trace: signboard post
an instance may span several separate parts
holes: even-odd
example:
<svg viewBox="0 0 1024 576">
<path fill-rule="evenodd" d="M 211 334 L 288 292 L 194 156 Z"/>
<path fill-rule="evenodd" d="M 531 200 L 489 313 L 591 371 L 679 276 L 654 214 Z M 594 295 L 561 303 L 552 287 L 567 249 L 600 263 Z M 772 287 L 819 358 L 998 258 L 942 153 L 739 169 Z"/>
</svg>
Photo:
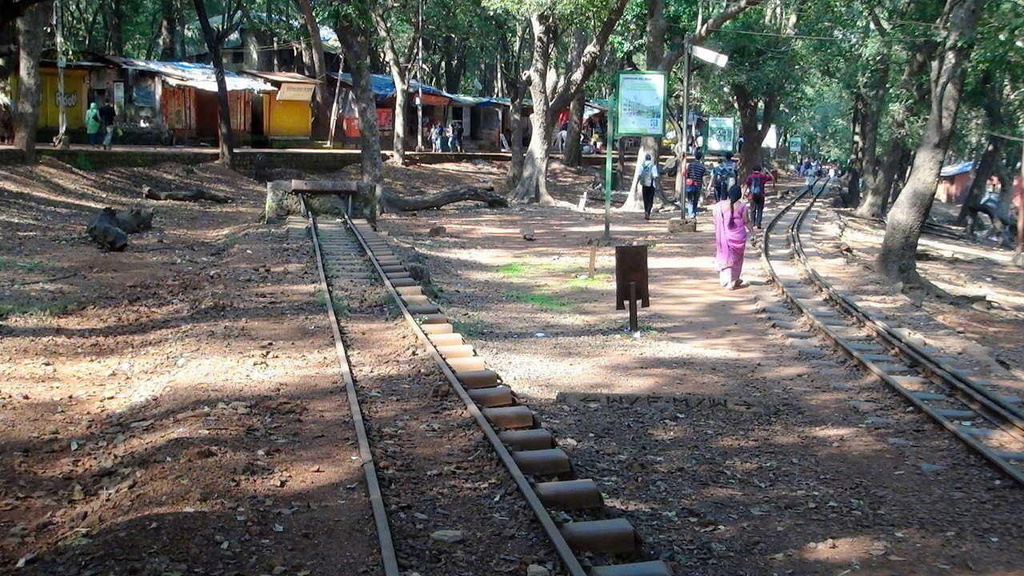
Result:
<svg viewBox="0 0 1024 576">
<path fill-rule="evenodd" d="M 637 303 L 640 299 L 641 307 L 650 307 L 649 292 L 647 248 L 646 244 L 636 246 L 616 246 L 616 310 L 624 310 L 628 301 L 630 332 L 638 332 Z"/>
<path fill-rule="evenodd" d="M 606 137 L 605 186 L 604 184 L 605 200 L 604 233 L 604 240 L 610 240 L 610 212 L 611 202 L 612 168 L 613 163 L 612 154 L 612 144 L 615 132 L 615 112 L 616 106 L 614 105 L 608 110 L 608 117 Z"/>
</svg>

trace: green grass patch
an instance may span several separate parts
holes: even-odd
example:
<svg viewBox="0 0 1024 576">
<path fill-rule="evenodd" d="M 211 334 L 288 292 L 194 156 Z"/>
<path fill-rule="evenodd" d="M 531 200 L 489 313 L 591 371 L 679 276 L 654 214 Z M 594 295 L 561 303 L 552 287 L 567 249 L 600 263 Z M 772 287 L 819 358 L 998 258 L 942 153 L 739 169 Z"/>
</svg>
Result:
<svg viewBox="0 0 1024 576">
<path fill-rule="evenodd" d="M 13 270 L 28 271 L 40 270 L 45 267 L 43 263 L 36 261 L 22 261 L 6 258 L 0 258 L 0 271 L 9 271 Z"/>
<path fill-rule="evenodd" d="M 452 324 L 454 332 L 461 334 L 468 339 L 476 338 L 482 335 L 487 325 L 486 323 L 476 316 L 471 316 L 467 318 L 458 320 L 450 320 Z"/>
<path fill-rule="evenodd" d="M 500 275 L 510 278 L 515 277 L 521 277 L 525 275 L 529 267 L 522 263 L 511 263 L 499 267 L 497 271 Z"/>
<path fill-rule="evenodd" d="M 566 284 L 566 286 L 572 289 L 583 289 L 599 287 L 604 287 L 612 283 L 613 279 L 611 274 L 598 274 L 593 277 L 582 276 L 571 279 Z"/>
<path fill-rule="evenodd" d="M 551 311 L 561 311 L 568 310 L 572 305 L 571 303 L 546 294 L 541 294 L 517 291 L 509 291 L 504 294 L 509 298 L 519 302 L 525 303 L 538 308 Z"/>
<path fill-rule="evenodd" d="M 33 315 L 52 316 L 56 316 L 64 314 L 74 309 L 76 302 L 70 299 L 63 299 L 53 302 L 46 302 L 34 300 L 11 301 L 0 303 L 0 318 L 11 316 Z"/>
</svg>

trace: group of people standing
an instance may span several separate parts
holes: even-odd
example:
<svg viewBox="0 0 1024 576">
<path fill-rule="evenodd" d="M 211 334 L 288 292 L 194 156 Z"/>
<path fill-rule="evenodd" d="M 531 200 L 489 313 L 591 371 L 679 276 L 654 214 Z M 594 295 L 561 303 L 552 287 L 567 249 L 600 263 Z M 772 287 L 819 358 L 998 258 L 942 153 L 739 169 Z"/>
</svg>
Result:
<svg viewBox="0 0 1024 576">
<path fill-rule="evenodd" d="M 464 130 L 461 122 L 457 121 L 447 125 L 440 123 L 434 124 L 429 133 L 432 147 L 432 152 L 464 152 L 463 143 Z"/>
<path fill-rule="evenodd" d="M 582 152 L 586 154 L 601 153 L 602 149 L 602 145 L 600 133 L 592 124 L 588 118 L 583 124 L 580 133 L 580 141 Z M 559 152 L 564 152 L 568 144 L 569 122 L 564 120 L 560 125 L 556 135 L 556 144 Z"/>
<path fill-rule="evenodd" d="M 106 150 L 110 149 L 116 128 L 116 111 L 113 105 L 108 101 L 99 107 L 96 102 L 92 102 L 85 116 L 86 130 L 89 144 L 93 147 L 101 147 Z"/>
<path fill-rule="evenodd" d="M 727 153 L 723 161 L 711 171 L 703 164 L 703 154 L 699 150 L 684 169 L 685 184 L 683 201 L 686 219 L 695 219 L 706 180 L 709 175 L 708 196 L 713 195 L 714 203 L 711 208 L 716 244 L 716 267 L 719 272 L 720 283 L 723 288 L 734 290 L 743 286 L 741 276 L 745 248 L 748 238 L 753 235 L 755 229 L 761 229 L 767 184 L 773 180 L 772 174 L 760 166 L 755 167 L 750 175 L 740 184 L 738 177 L 738 167 L 731 153 Z M 647 154 L 641 168 L 640 177 L 645 214 L 645 219 L 649 219 L 657 189 L 659 173 L 657 163 Z M 746 202 L 742 190 L 746 190 Z"/>
</svg>

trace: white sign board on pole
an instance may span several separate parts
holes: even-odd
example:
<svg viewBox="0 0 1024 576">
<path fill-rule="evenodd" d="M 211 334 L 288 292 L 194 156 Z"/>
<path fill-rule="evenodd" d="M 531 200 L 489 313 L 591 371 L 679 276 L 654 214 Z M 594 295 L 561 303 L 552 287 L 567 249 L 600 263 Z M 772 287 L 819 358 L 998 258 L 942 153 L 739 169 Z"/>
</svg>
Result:
<svg viewBox="0 0 1024 576">
<path fill-rule="evenodd" d="M 666 77 L 664 72 L 618 72 L 617 129 L 616 136 L 649 136 L 658 137 L 663 136 L 665 131 Z"/>
<path fill-rule="evenodd" d="M 703 47 L 694 45 L 691 49 L 694 57 L 719 67 L 725 67 L 728 62 L 728 56 Z"/>
</svg>

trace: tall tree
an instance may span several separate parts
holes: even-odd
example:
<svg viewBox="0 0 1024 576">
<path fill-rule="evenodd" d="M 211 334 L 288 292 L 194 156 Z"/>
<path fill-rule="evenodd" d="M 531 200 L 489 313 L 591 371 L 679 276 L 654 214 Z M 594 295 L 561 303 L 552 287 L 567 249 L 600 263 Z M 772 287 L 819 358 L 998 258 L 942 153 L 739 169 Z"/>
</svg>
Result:
<svg viewBox="0 0 1024 576">
<path fill-rule="evenodd" d="M 42 83 L 39 68 L 39 62 L 45 38 L 45 27 L 52 12 L 52 6 L 48 1 L 26 7 L 17 21 L 18 35 L 20 49 L 19 60 L 19 83 L 18 98 L 15 113 L 15 129 L 14 146 L 22 151 L 25 162 L 34 162 L 36 158 L 36 142 Z"/>
<path fill-rule="evenodd" d="M 511 195 L 521 202 L 536 202 L 549 205 L 556 203 L 547 191 L 546 182 L 548 155 L 552 140 L 552 124 L 558 111 L 566 108 L 593 73 L 599 57 L 622 14 L 628 0 L 612 0 L 596 18 L 596 32 L 584 50 L 581 59 L 561 76 L 553 65 L 553 56 L 558 38 L 560 18 L 570 15 L 559 11 L 567 9 L 565 4 L 532 2 L 525 6 L 533 32 L 533 44 L 529 71 L 531 96 L 533 111 L 531 118 L 532 136 L 524 160 L 523 173 Z M 524 6 L 519 4 L 507 7 L 521 11 Z"/>
<path fill-rule="evenodd" d="M 379 209 L 381 199 L 376 195 L 383 180 L 383 165 L 381 156 L 380 139 L 374 96 L 371 86 L 370 55 L 371 39 L 373 34 L 371 17 L 366 7 L 358 2 L 351 2 L 339 16 L 335 28 L 351 71 L 354 97 L 360 129 L 360 141 L 363 190 L 365 191 L 364 203 L 367 207 L 367 217 L 374 219 Z"/>
<path fill-rule="evenodd" d="M 320 26 L 315 16 L 311 0 L 295 0 L 301 14 L 311 42 L 311 56 L 316 77 L 319 83 L 315 90 L 315 100 L 313 126 L 313 136 L 317 139 L 325 139 L 329 130 L 330 112 L 331 103 L 327 96 L 328 76 L 323 44 L 320 31 Z"/>
<path fill-rule="evenodd" d="M 916 254 L 922 226 L 926 220 L 934 199 L 936 183 L 950 140 L 960 103 L 969 57 L 974 44 L 979 14 L 986 0 L 946 0 L 942 15 L 937 23 L 942 35 L 941 45 L 931 63 L 930 86 L 931 99 L 929 116 L 916 150 L 911 172 L 887 219 L 886 230 L 879 259 L 882 271 L 890 280 L 916 284 L 921 282 L 916 267 Z"/>
<path fill-rule="evenodd" d="M 383 43 L 384 54 L 395 88 L 395 96 L 393 146 L 395 157 L 399 164 L 405 165 L 406 111 L 408 101 L 411 72 L 413 68 L 419 43 L 420 27 L 416 7 L 398 0 L 385 3 L 376 2 L 370 10 L 376 30 Z M 398 27 L 411 28 L 411 33 L 399 34 Z M 405 41 L 405 47 L 398 46 L 400 39 Z M 408 20 L 403 21 L 400 16 L 413 17 Z"/>
<path fill-rule="evenodd" d="M 662 71 L 671 74 L 680 60 L 693 45 L 700 45 L 708 41 L 710 37 L 724 25 L 737 18 L 749 9 L 761 4 L 763 0 L 739 0 L 729 3 L 719 12 L 705 21 L 699 23 L 698 27 L 692 34 L 683 28 L 670 26 L 666 13 L 667 6 L 665 0 L 646 0 L 645 64 L 648 70 Z M 642 210 L 642 199 L 640 195 L 639 181 L 642 159 L 648 154 L 655 158 L 658 158 L 662 140 L 650 137 L 641 138 L 641 146 L 638 152 L 630 187 L 631 194 L 622 208 L 628 210 Z M 678 166 L 682 166 L 685 160 L 685 144 L 676 148 Z M 677 198 L 682 192 L 683 178 L 679 176 L 676 180 L 676 191 Z"/>
<path fill-rule="evenodd" d="M 219 25 L 216 29 L 211 25 L 205 4 L 205 0 L 194 0 L 195 8 L 203 34 L 204 40 L 211 55 L 218 92 L 219 128 L 219 146 L 220 150 L 219 161 L 229 168 L 234 168 L 234 151 L 233 134 L 231 126 L 231 118 L 222 52 L 223 43 L 240 25 L 239 17 L 242 10 L 242 0 L 234 0 L 225 12 Z"/>
</svg>

